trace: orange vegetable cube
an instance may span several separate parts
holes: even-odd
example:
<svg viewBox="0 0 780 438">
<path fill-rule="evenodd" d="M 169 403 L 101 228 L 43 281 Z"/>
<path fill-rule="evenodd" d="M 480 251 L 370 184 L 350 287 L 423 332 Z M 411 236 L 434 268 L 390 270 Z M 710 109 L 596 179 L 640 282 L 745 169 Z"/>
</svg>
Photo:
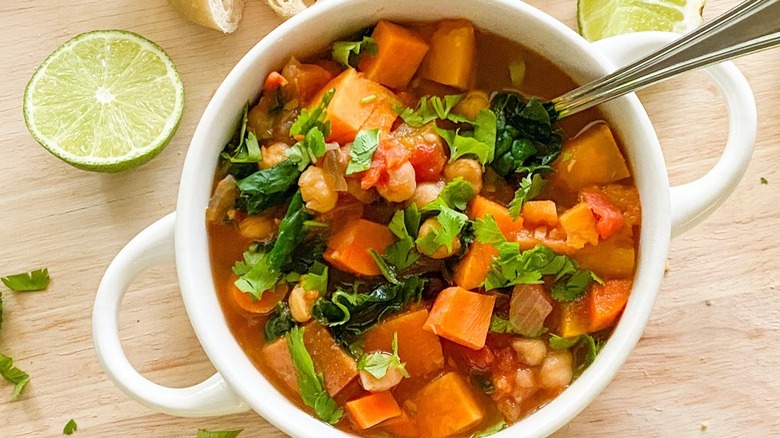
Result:
<svg viewBox="0 0 780 438">
<path fill-rule="evenodd" d="M 633 280 L 608 280 L 601 284 L 595 283 L 591 286 L 587 296 L 591 318 L 590 325 L 590 331 L 594 332 L 602 330 L 611 326 L 625 307 L 632 289 Z"/>
<path fill-rule="evenodd" d="M 550 317 L 552 321 L 551 326 L 556 334 L 563 337 L 573 337 L 590 332 L 590 314 L 588 301 L 584 298 L 577 301 L 561 303 L 553 302 L 554 306 L 553 313 Z"/>
<path fill-rule="evenodd" d="M 464 378 L 455 372 L 450 372 L 428 384 L 416 394 L 413 400 L 417 408 L 415 419 L 422 436 L 429 438 L 442 438 L 463 433 L 474 427 L 482 421 L 485 415 L 472 389 Z"/>
<path fill-rule="evenodd" d="M 304 345 L 312 358 L 316 371 L 323 373 L 325 388 L 331 396 L 335 395 L 350 383 L 358 374 L 356 360 L 341 348 L 327 329 L 315 321 L 305 326 L 304 335 Z"/>
<path fill-rule="evenodd" d="M 522 205 L 522 216 L 525 222 L 535 225 L 546 225 L 550 227 L 554 227 L 558 225 L 558 219 L 557 208 L 555 202 L 550 200 L 540 200 L 536 201 L 529 201 Z"/>
<path fill-rule="evenodd" d="M 559 219 L 561 226 L 565 232 L 567 237 L 566 242 L 568 246 L 578 249 L 583 248 L 586 244 L 597 245 L 599 242 L 599 234 L 596 227 L 596 220 L 591 210 L 586 202 L 581 202 L 563 213 Z"/>
<path fill-rule="evenodd" d="M 423 63 L 422 72 L 422 77 L 436 82 L 463 90 L 471 88 L 475 80 L 476 70 L 476 35 L 474 27 L 468 20 L 442 20 L 438 24 L 436 29 L 431 38 L 430 49 Z"/>
<path fill-rule="evenodd" d="M 464 256 L 454 268 L 453 280 L 455 284 L 467 290 L 472 290 L 481 286 L 484 282 L 490 270 L 494 258 L 498 256 L 498 251 L 490 244 L 484 244 L 476 241 L 473 242 Z"/>
<path fill-rule="evenodd" d="M 414 423 L 406 413 L 402 411 L 400 416 L 382 422 L 380 426 L 385 430 L 391 433 L 395 436 L 405 438 L 415 438 L 419 436 L 419 433 Z"/>
<path fill-rule="evenodd" d="M 477 196 L 469 203 L 469 207 L 467 213 L 470 219 L 483 218 L 489 215 L 493 217 L 501 231 L 508 240 L 513 240 L 516 235 L 523 228 L 523 217 L 512 218 L 507 208 L 482 196 Z"/>
<path fill-rule="evenodd" d="M 284 336 L 267 344 L 263 348 L 262 353 L 266 363 L 287 386 L 296 393 L 298 393 L 297 374 L 297 370 L 292 361 L 286 341 Z"/>
<path fill-rule="evenodd" d="M 374 393 L 358 399 L 350 401 L 345 404 L 345 408 L 354 424 L 361 429 L 367 429 L 391 418 L 400 416 L 402 412 L 391 392 L 386 391 L 384 392 Z"/>
<path fill-rule="evenodd" d="M 598 184 L 608 184 L 629 177 L 630 173 L 623 156 L 608 125 L 604 123 L 596 123 L 580 134 L 566 143 L 559 158 L 553 164 L 554 172 L 551 177 L 551 181 L 572 191 L 577 191 L 589 185 Z"/>
<path fill-rule="evenodd" d="M 439 294 L 435 301 L 429 317 L 425 323 L 424 329 L 458 344 L 477 350 L 484 347 L 492 315 L 496 297 L 468 291 L 458 286 L 445 289 Z"/>
<path fill-rule="evenodd" d="M 423 329 L 425 323 L 429 316 L 429 312 L 425 309 L 420 309 L 391 318 L 380 323 L 366 333 L 364 340 L 364 351 L 368 352 L 377 351 L 392 351 L 392 341 L 396 332 L 398 337 L 398 352 L 400 359 L 405 365 L 407 371 L 412 378 L 424 376 L 443 368 L 444 360 L 441 343 L 437 336 Z"/>
<path fill-rule="evenodd" d="M 575 258 L 583 269 L 590 269 L 603 279 L 626 278 L 633 276 L 636 259 L 636 257 L 631 229 L 625 227 L 608 239 L 600 241 L 599 246 L 586 246 L 576 252 Z"/>
<path fill-rule="evenodd" d="M 539 244 L 546 246 L 558 254 L 573 255 L 576 250 L 566 244 L 566 233 L 561 229 L 560 226 L 553 228 L 549 228 L 543 225 L 533 228 L 520 230 L 516 236 L 515 241 L 517 241 L 521 250 L 524 251 L 532 248 Z"/>
<path fill-rule="evenodd" d="M 428 50 L 428 45 L 415 31 L 381 19 L 374 29 L 371 35 L 377 45 L 377 53 L 374 57 L 367 53 L 361 57 L 359 65 L 360 71 L 364 72 L 367 78 L 390 88 L 398 90 L 406 88 L 422 62 Z"/>
<path fill-rule="evenodd" d="M 346 224 L 329 238 L 326 251 L 323 256 L 327 262 L 341 270 L 367 276 L 379 275 L 380 271 L 370 252 L 371 249 L 383 254 L 385 249 L 395 241 L 392 233 L 387 226 L 362 219 L 356 219 Z"/>
</svg>

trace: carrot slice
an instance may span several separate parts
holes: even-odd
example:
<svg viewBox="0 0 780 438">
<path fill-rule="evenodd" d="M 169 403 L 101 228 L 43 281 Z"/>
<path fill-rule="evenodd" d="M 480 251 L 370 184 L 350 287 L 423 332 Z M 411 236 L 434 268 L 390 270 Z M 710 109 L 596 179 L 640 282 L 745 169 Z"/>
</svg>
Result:
<svg viewBox="0 0 780 438">
<path fill-rule="evenodd" d="M 362 56 L 359 65 L 359 69 L 366 74 L 366 77 L 388 87 L 398 90 L 406 88 L 422 62 L 428 50 L 428 45 L 415 31 L 381 19 L 375 27 L 371 35 L 377 45 L 377 52 L 375 56 L 368 54 Z"/>
<path fill-rule="evenodd" d="M 374 393 L 369 395 L 346 403 L 345 407 L 355 425 L 361 429 L 367 429 L 391 418 L 400 416 L 402 412 L 395 399 L 389 391 Z"/>
<path fill-rule="evenodd" d="M 367 276 L 379 275 L 380 271 L 370 252 L 372 249 L 380 253 L 384 253 L 385 248 L 394 243 L 394 237 L 387 226 L 379 224 L 363 219 L 358 219 L 350 222 L 329 238 L 324 256 L 327 262 L 341 270 Z"/>
<path fill-rule="evenodd" d="M 498 252 L 491 244 L 484 244 L 476 241 L 473 242 L 464 256 L 454 268 L 453 280 L 456 285 L 468 290 L 472 290 L 481 286 L 485 280 L 489 272 L 494 258 L 498 256 Z"/>
<path fill-rule="evenodd" d="M 484 413 L 475 395 L 464 378 L 454 372 L 450 372 L 430 383 L 417 393 L 413 400 L 417 408 L 415 419 L 422 436 L 429 438 L 440 438 L 447 437 L 464 432 L 480 423 L 484 417 Z"/>
<path fill-rule="evenodd" d="M 603 284 L 593 284 L 587 296 L 588 300 L 591 319 L 590 324 L 590 331 L 593 332 L 605 329 L 611 326 L 615 321 L 624 308 L 631 292 L 633 282 L 630 280 L 608 280 Z"/>
<path fill-rule="evenodd" d="M 412 378 L 424 376 L 441 369 L 444 364 L 444 360 L 441 343 L 437 336 L 422 328 L 429 316 L 429 312 L 425 309 L 415 310 L 382 322 L 367 332 L 365 336 L 364 351 L 368 352 L 377 351 L 391 351 L 393 338 L 396 333 L 398 338 L 398 352 L 401 362 L 405 363 L 406 369 Z"/>
<path fill-rule="evenodd" d="M 435 301 L 430 315 L 426 321 L 424 329 L 458 344 L 477 350 L 484 347 L 492 315 L 496 297 L 491 295 L 487 295 L 471 292 L 457 286 L 445 289 L 439 294 Z"/>
<path fill-rule="evenodd" d="M 489 215 L 493 217 L 501 231 L 508 240 L 514 240 L 516 234 L 522 230 L 523 222 L 523 217 L 512 218 L 507 208 L 482 196 L 476 196 L 470 203 L 467 212 L 470 219 L 483 218 Z"/>
<path fill-rule="evenodd" d="M 240 290 L 235 284 L 236 276 L 230 276 L 228 281 L 227 290 L 229 291 L 232 303 L 236 309 L 243 313 L 253 315 L 265 315 L 273 311 L 277 303 L 285 297 L 288 291 L 288 286 L 285 284 L 279 284 L 272 290 L 264 292 L 260 300 L 255 300 L 251 295 Z"/>
</svg>

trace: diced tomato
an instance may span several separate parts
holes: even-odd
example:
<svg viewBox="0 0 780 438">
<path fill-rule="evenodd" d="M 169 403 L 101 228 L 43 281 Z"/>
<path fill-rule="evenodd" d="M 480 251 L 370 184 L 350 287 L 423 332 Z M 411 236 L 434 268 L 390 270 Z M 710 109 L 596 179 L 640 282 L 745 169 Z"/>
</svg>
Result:
<svg viewBox="0 0 780 438">
<path fill-rule="evenodd" d="M 288 84 L 288 81 L 280 73 L 276 71 L 272 71 L 266 78 L 263 86 L 263 90 L 267 92 L 275 91 L 275 90 Z"/>
<path fill-rule="evenodd" d="M 434 182 L 440 179 L 447 160 L 442 144 L 438 142 L 434 143 L 420 143 L 413 149 L 409 160 L 415 170 L 417 182 Z"/>
<path fill-rule="evenodd" d="M 596 229 L 599 235 L 603 240 L 615 234 L 624 224 L 624 218 L 623 214 L 610 200 L 603 192 L 593 189 L 588 189 L 581 192 L 581 198 L 584 200 L 596 219 Z"/>
<path fill-rule="evenodd" d="M 399 167 L 409 160 L 411 153 L 394 139 L 381 140 L 372 158 L 371 167 L 366 171 L 361 180 L 361 187 L 365 190 L 384 183 L 389 179 L 388 171 Z"/>
</svg>

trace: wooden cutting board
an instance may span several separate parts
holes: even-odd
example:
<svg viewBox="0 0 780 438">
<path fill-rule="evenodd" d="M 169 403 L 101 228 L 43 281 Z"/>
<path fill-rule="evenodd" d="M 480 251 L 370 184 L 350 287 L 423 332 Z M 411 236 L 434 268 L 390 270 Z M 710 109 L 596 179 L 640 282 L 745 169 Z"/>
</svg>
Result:
<svg viewBox="0 0 780 438">
<path fill-rule="evenodd" d="M 16 295 L 4 289 L 5 319 L 0 336 L 0 349 L 31 375 L 32 380 L 18 400 L 10 401 L 11 386 L 0 381 L 0 437 L 57 437 L 70 417 L 79 423 L 78 437 L 194 437 L 198 428 L 245 428 L 242 438 L 284 436 L 255 413 L 208 419 L 184 419 L 154 413 L 128 398 L 104 375 L 91 344 L 91 310 L 97 284 L 111 259 L 128 240 L 150 223 L 174 210 L 181 169 L 195 125 L 215 89 L 245 52 L 280 22 L 260 1 L 249 1 L 239 31 L 228 36 L 186 22 L 162 0 L 133 1 L 127 0 L 24 0 L 0 5 L 0 145 L 0 274 L 5 275 L 47 266 L 54 281 L 46 292 Z M 732 196 L 711 218 L 672 243 L 668 272 L 645 334 L 615 379 L 597 400 L 557 435 L 585 437 L 622 436 L 767 436 L 780 434 L 780 282 L 780 171 L 780 57 L 776 51 L 753 55 L 737 62 L 755 90 L 759 117 L 758 141 L 752 165 Z M 76 170 L 49 155 L 29 136 L 22 118 L 22 93 L 32 72 L 56 47 L 82 31 L 113 28 L 133 30 L 160 44 L 173 57 L 186 88 L 186 109 L 177 136 L 161 155 L 139 169 L 115 175 L 101 175 Z M 191 328 L 178 293 L 173 263 L 152 270 L 128 291 L 120 318 L 122 343 L 132 363 L 149 378 L 164 385 L 188 386 L 214 373 Z M 725 108 L 715 90 L 694 73 L 641 93 L 663 145 L 673 183 L 681 183 L 703 174 L 717 159 L 728 132 Z M 575 27 L 575 0 L 534 0 L 530 3 Z M 708 3 L 704 17 L 713 17 L 738 2 L 729 0 Z"/>
</svg>

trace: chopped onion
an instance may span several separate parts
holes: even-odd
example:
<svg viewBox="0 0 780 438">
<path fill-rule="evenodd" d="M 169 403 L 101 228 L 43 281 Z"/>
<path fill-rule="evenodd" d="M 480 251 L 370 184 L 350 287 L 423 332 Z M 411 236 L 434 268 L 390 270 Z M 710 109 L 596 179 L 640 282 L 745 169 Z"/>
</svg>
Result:
<svg viewBox="0 0 780 438">
<path fill-rule="evenodd" d="M 524 336 L 535 337 L 541 333 L 545 319 L 552 312 L 552 307 L 545 295 L 543 286 L 538 284 L 530 285 L 516 285 L 513 291 L 510 304 L 509 321 L 518 333 Z"/>
<path fill-rule="evenodd" d="M 206 217 L 208 222 L 215 223 L 222 221 L 225 217 L 229 209 L 233 208 L 239 193 L 235 178 L 229 174 L 218 183 L 210 200 L 206 212 Z"/>
<path fill-rule="evenodd" d="M 323 158 L 323 170 L 334 177 L 335 185 L 335 190 L 341 192 L 347 191 L 347 185 L 345 177 L 346 170 L 349 158 L 349 151 L 348 147 L 342 148 L 339 147 L 338 143 L 326 143 L 326 152 Z"/>
</svg>

